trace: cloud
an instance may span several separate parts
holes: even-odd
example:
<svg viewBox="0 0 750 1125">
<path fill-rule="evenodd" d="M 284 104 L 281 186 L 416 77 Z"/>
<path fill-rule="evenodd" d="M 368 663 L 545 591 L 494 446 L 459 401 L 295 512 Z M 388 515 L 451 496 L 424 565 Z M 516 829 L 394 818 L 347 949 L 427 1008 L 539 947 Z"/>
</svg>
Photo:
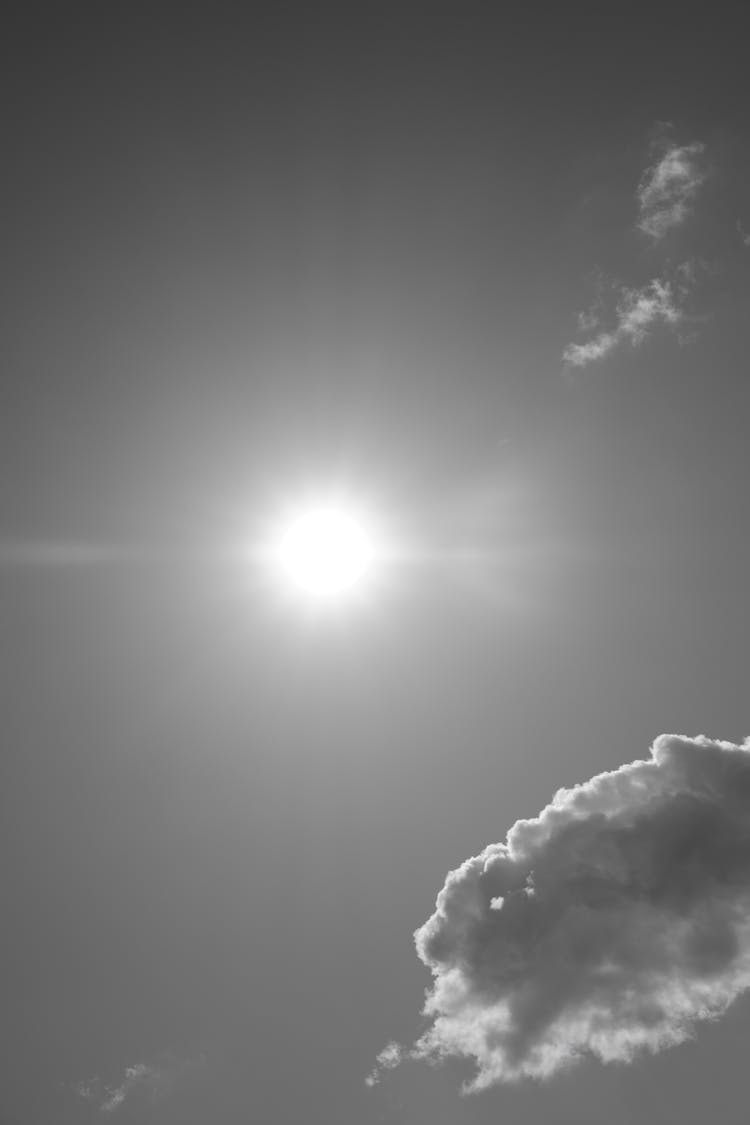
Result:
<svg viewBox="0 0 750 1125">
<path fill-rule="evenodd" d="M 72 1084 L 73 1091 L 81 1098 L 85 1100 L 94 1100 L 98 1095 L 98 1090 L 100 1081 L 97 1077 L 92 1079 L 79 1081 Z"/>
<path fill-rule="evenodd" d="M 124 1102 L 126 1095 L 129 1090 L 124 1084 L 122 1087 L 112 1090 L 107 1097 L 102 1103 L 100 1107 L 103 1112 L 112 1112 L 117 1109 Z"/>
<path fill-rule="evenodd" d="M 690 263 L 683 263 L 675 272 L 675 281 L 655 278 L 640 288 L 621 288 L 616 310 L 616 324 L 611 330 L 602 331 L 585 343 L 568 345 L 563 352 L 563 360 L 567 367 L 582 367 L 602 358 L 624 341 L 634 346 L 640 345 L 655 326 L 659 324 L 674 327 L 683 319 L 682 304 L 689 291 L 692 279 Z M 591 314 L 580 314 L 578 325 L 587 330 L 599 323 L 599 310 Z"/>
<path fill-rule="evenodd" d="M 384 1049 L 376 1056 L 376 1065 L 365 1080 L 365 1084 L 371 1087 L 375 1085 L 381 1080 L 383 1070 L 392 1069 L 399 1065 L 402 1060 L 404 1052 L 400 1044 L 393 1041 L 388 1043 Z"/>
<path fill-rule="evenodd" d="M 746 248 L 750 248 L 750 234 L 745 229 L 741 221 L 742 220 L 737 220 L 736 228 L 741 244 Z"/>
<path fill-rule="evenodd" d="M 668 136 L 672 126 L 668 121 L 655 124 L 654 161 L 642 175 L 635 194 L 638 207 L 635 227 L 649 237 L 651 264 L 644 268 L 642 252 L 634 259 L 638 269 L 627 285 L 620 285 L 597 270 L 597 295 L 591 307 L 578 315 L 578 330 L 590 338 L 568 344 L 562 358 L 567 371 L 601 360 L 622 343 L 639 346 L 657 324 L 675 329 L 684 319 L 688 295 L 699 297 L 706 274 L 716 274 L 722 267 L 712 254 L 706 259 L 705 249 L 706 237 L 719 232 L 726 242 L 726 219 L 715 213 L 711 221 L 679 239 L 683 261 L 675 267 L 675 244 L 662 245 L 662 240 L 668 232 L 683 225 L 692 214 L 699 190 L 712 173 L 706 158 L 706 146 L 698 140 L 679 146 Z M 734 239 L 746 248 L 750 246 L 750 237 L 738 219 Z"/>
<path fill-rule="evenodd" d="M 589 1055 L 606 1062 L 627 1062 L 643 1051 L 655 1052 L 688 1039 L 699 1021 L 718 1017 L 750 983 L 750 740 L 743 745 L 663 734 L 654 743 L 650 760 L 634 762 L 558 793 L 536 818 L 516 821 L 504 843 L 493 844 L 448 874 L 433 915 L 415 934 L 417 952 L 434 977 L 424 1010 L 431 1026 L 409 1051 L 390 1044 L 379 1058 L 379 1067 L 396 1065 L 403 1055 L 433 1061 L 455 1055 L 473 1060 L 477 1069 L 469 1091 L 524 1078 L 545 1078 Z"/>
<path fill-rule="evenodd" d="M 159 1085 L 162 1077 L 161 1072 L 157 1069 L 144 1063 L 138 1063 L 132 1066 L 126 1067 L 123 1081 L 118 1087 L 106 1089 L 106 1096 L 100 1107 L 103 1112 L 112 1112 L 119 1108 L 130 1094 L 138 1087 L 147 1087 L 155 1092 Z"/>
<path fill-rule="evenodd" d="M 72 1089 L 82 1099 L 98 1102 L 98 1108 L 104 1113 L 110 1114 L 116 1111 L 138 1090 L 149 1093 L 154 1099 L 169 1092 L 179 1072 L 190 1064 L 176 1062 L 176 1060 L 167 1058 L 163 1063 L 156 1065 L 139 1062 L 125 1068 L 121 1080 L 113 1084 L 106 1084 L 98 1077 L 73 1083 Z"/>
<path fill-rule="evenodd" d="M 682 224 L 691 213 L 693 201 L 706 176 L 700 162 L 706 147 L 701 143 L 696 141 L 682 146 L 668 144 L 660 159 L 646 170 L 641 180 L 636 193 L 639 206 L 638 228 L 657 242 L 671 229 Z"/>
</svg>

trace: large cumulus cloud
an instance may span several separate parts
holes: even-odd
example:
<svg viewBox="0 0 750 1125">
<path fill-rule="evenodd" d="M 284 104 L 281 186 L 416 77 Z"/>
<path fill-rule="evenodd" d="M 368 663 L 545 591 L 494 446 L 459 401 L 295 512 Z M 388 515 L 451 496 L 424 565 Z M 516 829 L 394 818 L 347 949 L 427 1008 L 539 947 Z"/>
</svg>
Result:
<svg viewBox="0 0 750 1125">
<path fill-rule="evenodd" d="M 525 1077 L 544 1077 L 589 1054 L 605 1061 L 628 1061 L 641 1050 L 655 1051 L 688 1038 L 697 1021 L 717 1017 L 750 982 L 750 746 L 663 734 L 655 742 L 650 760 L 634 762 L 559 793 L 535 819 L 517 821 L 503 843 L 493 844 L 448 875 L 432 916 L 416 933 L 417 952 L 435 978 L 424 1008 L 431 1025 L 409 1054 L 427 1059 L 464 1055 L 477 1064 L 470 1090 Z"/>
</svg>

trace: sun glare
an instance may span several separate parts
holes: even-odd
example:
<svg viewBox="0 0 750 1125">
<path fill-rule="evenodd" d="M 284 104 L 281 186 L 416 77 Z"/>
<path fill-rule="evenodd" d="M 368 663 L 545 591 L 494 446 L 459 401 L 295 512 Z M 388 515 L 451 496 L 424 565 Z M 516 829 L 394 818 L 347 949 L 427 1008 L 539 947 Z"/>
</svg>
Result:
<svg viewBox="0 0 750 1125">
<path fill-rule="evenodd" d="M 291 520 L 281 533 L 276 553 L 278 563 L 283 576 L 294 589 L 315 600 L 331 600 L 347 596 L 366 579 L 374 558 L 374 546 L 362 522 L 349 512 L 335 507 L 312 508 Z"/>
</svg>

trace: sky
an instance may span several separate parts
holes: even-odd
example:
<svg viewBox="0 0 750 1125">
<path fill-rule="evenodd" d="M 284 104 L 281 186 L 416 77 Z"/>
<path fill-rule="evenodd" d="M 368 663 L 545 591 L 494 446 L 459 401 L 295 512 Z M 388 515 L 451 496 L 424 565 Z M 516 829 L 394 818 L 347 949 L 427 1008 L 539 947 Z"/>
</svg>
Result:
<svg viewBox="0 0 750 1125">
<path fill-rule="evenodd" d="M 3 927 L 2 1125 L 191 1125 L 286 1121 L 325 1125 L 588 1125 L 745 1123 L 745 1048 L 750 1028 L 750 827 L 747 680 L 747 560 L 750 537 L 747 350 L 750 303 L 750 107 L 742 5 L 389 3 L 12 5 L 3 24 L 3 358 L 0 379 L 0 574 L 3 743 L 0 802 Z M 332 494 L 369 516 L 389 550 L 362 596 L 314 608 L 290 593 L 261 549 L 285 514 Z"/>
</svg>

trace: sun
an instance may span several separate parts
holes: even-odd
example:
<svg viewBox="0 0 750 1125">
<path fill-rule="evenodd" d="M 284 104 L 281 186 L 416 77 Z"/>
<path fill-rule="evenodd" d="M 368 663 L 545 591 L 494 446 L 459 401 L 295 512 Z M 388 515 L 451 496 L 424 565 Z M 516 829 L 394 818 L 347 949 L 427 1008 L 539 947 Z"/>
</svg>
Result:
<svg viewBox="0 0 750 1125">
<path fill-rule="evenodd" d="M 360 588 L 371 573 L 376 551 L 373 540 L 364 520 L 345 508 L 334 505 L 313 507 L 294 516 L 281 530 L 275 553 L 279 571 L 288 584 L 296 591 L 314 601 L 336 601 L 347 598 Z"/>
</svg>

